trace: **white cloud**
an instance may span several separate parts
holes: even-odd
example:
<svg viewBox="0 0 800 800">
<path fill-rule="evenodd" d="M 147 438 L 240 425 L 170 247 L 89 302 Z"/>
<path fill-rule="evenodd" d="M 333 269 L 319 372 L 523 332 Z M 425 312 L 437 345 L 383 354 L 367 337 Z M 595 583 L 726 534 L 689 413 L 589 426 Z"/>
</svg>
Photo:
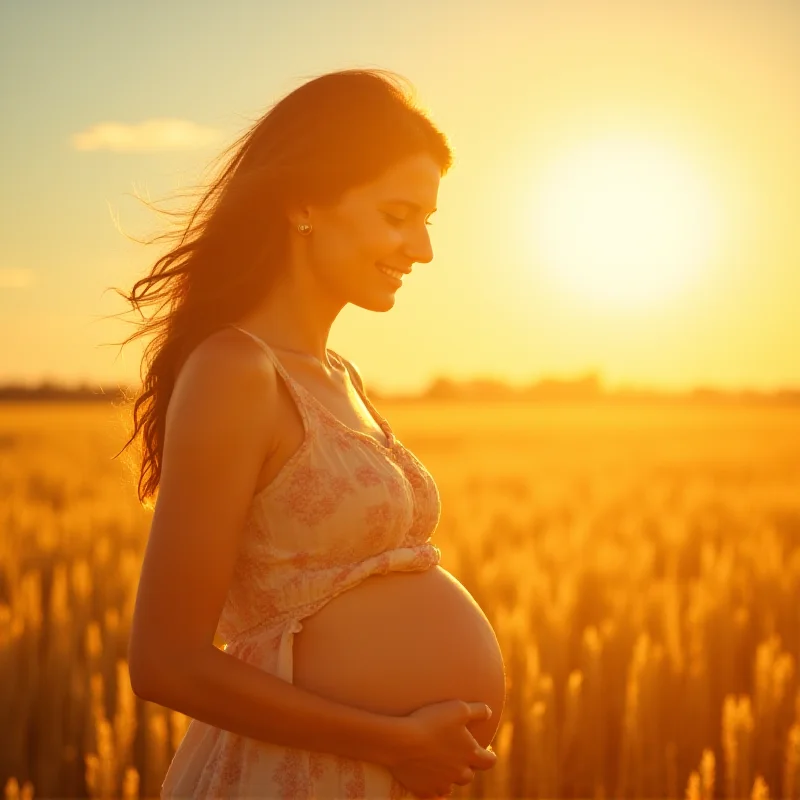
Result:
<svg viewBox="0 0 800 800">
<path fill-rule="evenodd" d="M 33 282 L 33 271 L 29 269 L 0 268 L 0 289 L 12 288 L 12 289 L 29 287 Z"/>
<path fill-rule="evenodd" d="M 186 120 L 166 118 L 156 118 L 133 124 L 114 122 L 99 123 L 83 131 L 72 135 L 71 140 L 74 148 L 81 151 L 108 150 L 119 152 L 147 152 L 171 150 L 182 150 L 202 148 L 218 141 L 221 136 L 220 131 Z"/>
</svg>

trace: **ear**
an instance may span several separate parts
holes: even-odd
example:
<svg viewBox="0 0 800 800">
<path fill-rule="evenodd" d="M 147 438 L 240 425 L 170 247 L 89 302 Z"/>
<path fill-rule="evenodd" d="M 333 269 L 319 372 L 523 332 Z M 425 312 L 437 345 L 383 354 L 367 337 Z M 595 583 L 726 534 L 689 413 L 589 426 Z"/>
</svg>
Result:
<svg viewBox="0 0 800 800">
<path fill-rule="evenodd" d="M 311 213 L 309 206 L 296 203 L 286 205 L 284 211 L 284 215 L 291 227 L 296 227 L 298 224 L 310 222 Z"/>
</svg>

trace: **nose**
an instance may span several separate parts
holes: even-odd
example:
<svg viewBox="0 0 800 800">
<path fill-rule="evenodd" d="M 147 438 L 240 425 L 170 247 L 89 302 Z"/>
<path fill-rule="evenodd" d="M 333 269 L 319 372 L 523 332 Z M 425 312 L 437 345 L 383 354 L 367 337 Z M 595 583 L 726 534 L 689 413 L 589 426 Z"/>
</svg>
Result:
<svg viewBox="0 0 800 800">
<path fill-rule="evenodd" d="M 406 256 L 408 259 L 418 263 L 429 263 L 433 258 L 433 252 L 427 228 L 424 228 L 420 233 L 411 235 L 410 240 L 406 249 Z"/>
</svg>

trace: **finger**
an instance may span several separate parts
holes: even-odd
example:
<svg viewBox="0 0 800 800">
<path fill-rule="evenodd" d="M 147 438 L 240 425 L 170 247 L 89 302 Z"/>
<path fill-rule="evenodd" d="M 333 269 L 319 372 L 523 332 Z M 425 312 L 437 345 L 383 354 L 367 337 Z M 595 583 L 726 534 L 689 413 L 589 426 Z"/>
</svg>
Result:
<svg viewBox="0 0 800 800">
<path fill-rule="evenodd" d="M 475 769 L 487 770 L 493 767 L 497 761 L 497 755 L 492 751 L 483 748 L 477 745 L 474 752 L 474 757 L 470 762 L 469 766 Z"/>
<path fill-rule="evenodd" d="M 490 707 L 484 703 L 474 702 L 473 703 L 469 703 L 468 720 L 488 720 L 491 716 L 492 712 Z"/>
<path fill-rule="evenodd" d="M 464 786 L 469 784 L 474 778 L 475 774 L 473 770 L 468 767 L 462 772 L 462 774 L 459 779 L 455 780 L 454 783 L 458 785 Z"/>
</svg>

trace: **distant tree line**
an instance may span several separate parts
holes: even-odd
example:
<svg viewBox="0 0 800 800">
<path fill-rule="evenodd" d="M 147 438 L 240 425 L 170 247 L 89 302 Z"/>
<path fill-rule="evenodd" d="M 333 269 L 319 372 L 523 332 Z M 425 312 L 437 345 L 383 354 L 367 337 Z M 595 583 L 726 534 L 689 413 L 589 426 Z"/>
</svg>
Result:
<svg viewBox="0 0 800 800">
<path fill-rule="evenodd" d="M 737 404 L 766 403 L 771 404 L 800 405 L 800 388 L 789 387 L 772 390 L 741 389 L 731 390 L 707 386 L 701 386 L 682 391 L 643 387 L 621 387 L 610 389 L 605 387 L 598 373 L 593 372 L 572 378 L 543 378 L 522 387 L 512 386 L 497 378 L 479 378 L 460 380 L 444 377 L 435 378 L 424 391 L 411 394 L 389 393 L 367 386 L 369 396 L 377 400 L 416 402 L 447 401 L 539 401 L 544 402 L 563 401 L 683 403 L 687 402 Z M 12 384 L 0 385 L 0 402 L 51 401 L 76 402 L 117 402 L 135 396 L 138 387 L 119 384 L 91 384 L 84 382 L 76 386 L 61 385 L 51 381 L 44 381 L 36 385 Z"/>
</svg>

